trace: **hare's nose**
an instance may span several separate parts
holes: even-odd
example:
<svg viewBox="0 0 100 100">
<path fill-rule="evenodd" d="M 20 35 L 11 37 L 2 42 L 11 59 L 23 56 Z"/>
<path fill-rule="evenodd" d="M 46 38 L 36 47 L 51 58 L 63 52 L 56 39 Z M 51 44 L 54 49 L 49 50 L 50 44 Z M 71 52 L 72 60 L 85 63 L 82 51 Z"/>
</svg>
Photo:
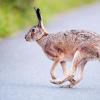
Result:
<svg viewBox="0 0 100 100">
<path fill-rule="evenodd" d="M 27 35 L 25 35 L 25 40 L 27 37 Z"/>
</svg>

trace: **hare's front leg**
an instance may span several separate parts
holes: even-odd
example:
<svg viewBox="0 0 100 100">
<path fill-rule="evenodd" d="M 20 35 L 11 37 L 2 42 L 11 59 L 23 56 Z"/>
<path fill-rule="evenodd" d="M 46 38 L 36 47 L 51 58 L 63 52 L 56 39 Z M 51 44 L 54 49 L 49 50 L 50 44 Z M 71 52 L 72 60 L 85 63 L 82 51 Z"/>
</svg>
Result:
<svg viewBox="0 0 100 100">
<path fill-rule="evenodd" d="M 57 66 L 57 65 L 59 62 L 59 60 L 58 60 L 54 62 L 51 68 L 51 69 L 50 73 L 53 80 L 56 79 L 55 70 Z"/>
<path fill-rule="evenodd" d="M 51 83 L 56 84 L 61 84 L 63 79 L 65 79 L 66 78 L 68 73 L 66 67 L 66 62 L 65 61 L 61 61 L 60 63 L 63 71 L 63 75 L 64 75 L 62 79 L 60 80 L 51 80 Z"/>
<path fill-rule="evenodd" d="M 61 61 L 60 63 L 63 71 L 63 75 L 64 75 L 62 79 L 66 77 L 67 77 L 68 74 L 66 66 L 66 62 L 65 61 Z"/>
<path fill-rule="evenodd" d="M 59 61 L 55 61 L 53 65 L 52 66 L 51 71 L 50 71 L 52 79 L 56 79 L 55 72 L 56 67 L 59 62 L 60 62 L 63 72 L 64 76 L 62 77 L 66 77 L 67 76 L 66 63 L 65 61 L 60 61 L 62 62 Z"/>
</svg>

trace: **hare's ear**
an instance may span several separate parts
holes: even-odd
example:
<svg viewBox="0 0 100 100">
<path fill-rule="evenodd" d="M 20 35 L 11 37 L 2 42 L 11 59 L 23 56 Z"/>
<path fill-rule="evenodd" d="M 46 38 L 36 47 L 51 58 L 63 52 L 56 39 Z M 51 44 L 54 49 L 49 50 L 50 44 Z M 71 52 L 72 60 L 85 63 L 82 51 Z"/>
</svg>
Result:
<svg viewBox="0 0 100 100">
<path fill-rule="evenodd" d="M 37 8 L 34 7 L 38 20 L 38 26 L 42 28 L 43 24 L 42 26 L 42 18 L 41 13 L 39 8 L 35 9 Z"/>
</svg>

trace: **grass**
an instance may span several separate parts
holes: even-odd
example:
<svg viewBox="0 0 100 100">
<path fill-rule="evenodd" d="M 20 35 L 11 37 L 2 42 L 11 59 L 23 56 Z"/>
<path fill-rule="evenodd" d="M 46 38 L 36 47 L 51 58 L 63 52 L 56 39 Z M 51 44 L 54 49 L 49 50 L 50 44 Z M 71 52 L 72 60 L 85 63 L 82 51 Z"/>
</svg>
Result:
<svg viewBox="0 0 100 100">
<path fill-rule="evenodd" d="M 28 0 L 24 0 L 26 1 L 26 3 L 21 0 L 15 0 L 16 2 L 9 3 L 8 1 L 10 0 L 3 0 L 7 2 L 5 2 L 1 5 L 0 6 L 0 37 L 3 38 L 13 35 L 11 34 L 14 33 L 19 30 L 25 28 L 34 24 L 35 24 L 37 19 L 36 18 L 35 14 L 33 10 L 33 6 L 39 7 L 42 11 L 43 19 L 44 17 L 44 22 L 47 22 L 51 17 L 57 13 L 64 11 L 67 11 L 75 8 L 81 6 L 88 4 L 90 4 L 97 1 L 98 0 L 29 0 L 29 3 Z"/>
</svg>

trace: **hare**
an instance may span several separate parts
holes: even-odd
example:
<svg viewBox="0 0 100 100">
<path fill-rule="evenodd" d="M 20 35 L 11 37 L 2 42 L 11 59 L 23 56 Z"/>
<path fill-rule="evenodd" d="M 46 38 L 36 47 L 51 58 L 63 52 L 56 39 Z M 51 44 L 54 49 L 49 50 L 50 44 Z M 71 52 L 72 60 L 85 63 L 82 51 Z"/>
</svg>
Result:
<svg viewBox="0 0 100 100">
<path fill-rule="evenodd" d="M 28 41 L 35 40 L 42 48 L 44 52 L 50 60 L 54 61 L 54 62 L 51 68 L 50 75 L 51 73 L 51 79 L 52 77 L 51 83 L 56 84 L 62 84 L 67 81 L 68 81 L 71 83 L 67 85 L 69 88 L 74 86 L 80 82 L 83 78 L 83 74 L 84 68 L 87 62 L 94 59 L 100 60 L 100 35 L 95 33 L 96 32 L 90 32 L 82 30 L 69 30 L 64 32 L 52 33 L 51 34 L 46 31 L 43 25 L 41 13 L 39 8 L 35 8 L 36 14 L 38 19 L 38 23 L 37 25 L 32 27 L 26 35 L 25 37 L 26 41 Z M 63 77 L 61 80 L 57 80 L 56 77 L 55 73 L 56 69 L 58 63 L 60 63 L 63 71 L 64 76 Z M 72 60 L 72 68 L 71 72 L 68 73 L 66 66 L 66 61 L 69 61 Z M 77 69 L 79 69 L 81 73 L 80 74 L 78 79 L 73 78 L 76 76 Z"/>
</svg>

